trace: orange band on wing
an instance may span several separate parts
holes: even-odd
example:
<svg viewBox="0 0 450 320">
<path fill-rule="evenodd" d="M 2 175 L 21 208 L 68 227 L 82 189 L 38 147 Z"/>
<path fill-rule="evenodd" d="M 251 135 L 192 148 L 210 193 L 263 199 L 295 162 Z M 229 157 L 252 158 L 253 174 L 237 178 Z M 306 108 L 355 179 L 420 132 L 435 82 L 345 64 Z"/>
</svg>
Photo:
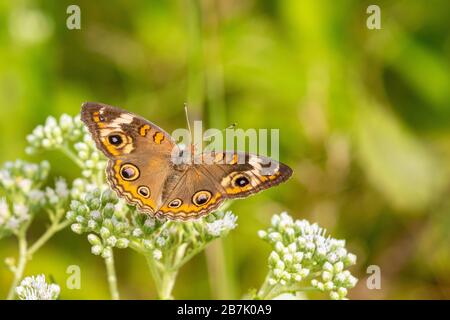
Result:
<svg viewBox="0 0 450 320">
<path fill-rule="evenodd" d="M 160 132 L 156 132 L 153 137 L 154 142 L 158 144 L 162 144 L 161 143 L 164 139 L 164 134 Z"/>
<path fill-rule="evenodd" d="M 218 202 L 218 200 L 222 197 L 222 193 L 216 193 L 212 199 L 204 205 L 200 206 L 192 205 L 188 204 L 184 204 L 177 208 L 173 208 L 166 206 L 161 207 L 159 211 L 165 212 L 169 212 L 178 213 L 182 212 L 187 213 L 196 213 L 201 211 L 213 205 Z"/>
<path fill-rule="evenodd" d="M 150 130 L 151 129 L 149 125 L 148 124 L 144 124 L 146 125 L 141 126 L 139 130 L 139 134 L 144 137 L 145 137 Z"/>
<path fill-rule="evenodd" d="M 130 181 L 125 181 L 120 175 L 120 169 L 122 165 L 123 161 L 121 160 L 117 160 L 114 165 L 114 182 L 112 186 L 114 189 L 118 190 L 121 194 L 125 196 L 127 201 L 132 204 L 138 203 L 142 208 L 150 208 L 153 212 L 156 206 L 154 201 L 149 198 L 145 198 L 138 193 L 137 190 L 139 187 L 139 185 Z"/>
</svg>

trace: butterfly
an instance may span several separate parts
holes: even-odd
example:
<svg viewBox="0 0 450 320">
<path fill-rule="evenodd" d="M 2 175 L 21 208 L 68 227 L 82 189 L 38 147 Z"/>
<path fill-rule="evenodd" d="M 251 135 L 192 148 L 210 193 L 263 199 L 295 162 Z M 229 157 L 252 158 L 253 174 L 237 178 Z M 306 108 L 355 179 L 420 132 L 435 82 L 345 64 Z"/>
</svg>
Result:
<svg viewBox="0 0 450 320">
<path fill-rule="evenodd" d="M 218 209 L 225 200 L 246 197 L 286 181 L 292 175 L 292 168 L 269 158 L 241 152 L 222 151 L 218 152 L 212 151 L 193 156 L 196 161 L 173 161 L 185 157 L 185 152 L 168 133 L 149 121 L 137 115 L 109 105 L 91 102 L 87 102 L 82 105 L 81 118 L 88 129 L 98 149 L 102 151 L 108 159 L 106 174 L 109 185 L 118 195 L 132 205 L 136 205 L 139 211 L 159 218 L 163 217 L 175 220 L 190 220 L 199 218 Z M 273 168 L 268 175 L 263 169 Z"/>
</svg>

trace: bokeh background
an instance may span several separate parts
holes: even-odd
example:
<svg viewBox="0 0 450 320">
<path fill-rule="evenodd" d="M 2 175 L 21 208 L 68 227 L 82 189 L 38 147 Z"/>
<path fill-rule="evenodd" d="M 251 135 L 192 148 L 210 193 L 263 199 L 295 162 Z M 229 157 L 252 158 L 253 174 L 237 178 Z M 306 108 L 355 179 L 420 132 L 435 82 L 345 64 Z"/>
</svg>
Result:
<svg viewBox="0 0 450 320">
<path fill-rule="evenodd" d="M 361 280 L 348 296 L 354 299 L 450 298 L 450 80 L 449 70 L 450 44 L 447 0 L 381 1 L 213 0 L 145 1 L 66 1 L 22 0 L 0 2 L 0 162 L 22 158 L 31 161 L 50 159 L 53 175 L 73 179 L 81 173 L 56 152 L 33 157 L 25 155 L 26 135 L 49 115 L 77 114 L 83 101 L 98 101 L 122 107 L 142 115 L 169 131 L 185 126 L 183 103 L 188 101 L 192 120 L 202 119 L 210 127 L 223 128 L 236 121 L 240 128 L 280 128 L 280 159 L 295 170 L 289 182 L 253 197 L 233 203 L 231 208 L 239 217 L 239 227 L 221 242 L 215 242 L 206 253 L 198 256 L 181 270 L 174 292 L 175 298 L 239 298 L 251 288 L 260 287 L 267 270 L 266 262 L 269 246 L 257 237 L 257 230 L 269 226 L 271 214 L 287 211 L 296 218 L 306 218 L 327 228 L 334 237 L 347 239 L 348 249 L 358 255 L 358 263 L 350 270 Z M 65 229 L 37 253 L 26 269 L 26 275 L 45 273 L 64 285 L 67 265 L 80 264 L 82 272 L 82 290 L 63 290 L 62 299 L 108 299 L 109 295 L 102 259 L 92 255 L 87 240 Z M 150 299 L 155 297 L 154 286 L 144 260 L 129 250 L 120 250 L 115 254 L 122 298 Z M 382 290 L 368 290 L 366 286 L 366 267 L 379 264 L 382 272 Z M 381 7 L 381 31 L 366 28 L 367 6 L 376 3 Z M 72 3 L 81 7 L 81 30 L 68 30 L 66 9 Z M 0 242 L 0 259 L 16 254 L 16 243 L 12 237 Z M 5 296 L 12 277 L 2 263 L 0 270 L 0 297 Z M 41 233 L 46 222 L 43 217 L 34 224 L 30 237 L 35 238 Z"/>
</svg>

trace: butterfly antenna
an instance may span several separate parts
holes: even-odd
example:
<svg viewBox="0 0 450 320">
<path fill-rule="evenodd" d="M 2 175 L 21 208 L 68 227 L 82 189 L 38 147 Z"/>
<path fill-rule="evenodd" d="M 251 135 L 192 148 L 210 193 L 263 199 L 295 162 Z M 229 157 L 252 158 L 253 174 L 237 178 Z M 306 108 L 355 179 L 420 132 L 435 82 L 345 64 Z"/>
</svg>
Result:
<svg viewBox="0 0 450 320">
<path fill-rule="evenodd" d="M 185 115 L 187 123 L 187 125 L 190 135 L 192 141 L 193 136 L 192 135 L 192 134 L 189 118 L 188 111 L 188 107 L 187 103 L 184 103 Z"/>
</svg>

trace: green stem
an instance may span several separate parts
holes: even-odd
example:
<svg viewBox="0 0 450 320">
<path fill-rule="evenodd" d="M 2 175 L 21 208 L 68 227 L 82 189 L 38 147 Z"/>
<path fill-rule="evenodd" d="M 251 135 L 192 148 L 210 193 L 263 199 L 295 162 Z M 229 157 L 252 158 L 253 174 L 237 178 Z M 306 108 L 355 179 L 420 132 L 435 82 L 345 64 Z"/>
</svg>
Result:
<svg viewBox="0 0 450 320">
<path fill-rule="evenodd" d="M 225 255 L 224 244 L 221 238 L 211 243 L 211 245 L 206 248 L 205 252 L 210 285 L 214 299 L 231 299 L 234 295 L 234 288 L 233 283 L 230 276 Z"/>
<path fill-rule="evenodd" d="M 154 280 L 159 299 L 166 300 L 173 299 L 172 293 L 175 283 L 178 272 L 178 269 L 168 268 L 162 266 L 158 266 L 158 264 L 153 258 L 153 257 L 147 254 L 146 258 L 148 266 Z"/>
<path fill-rule="evenodd" d="M 257 294 L 257 299 L 266 299 L 266 296 L 271 292 L 274 287 L 274 285 L 270 285 L 269 282 L 270 277 L 271 279 L 272 274 L 273 273 L 269 272 L 266 277 L 262 285 Z"/>
<path fill-rule="evenodd" d="M 26 239 L 25 234 L 26 233 L 22 232 L 18 235 L 19 255 L 18 263 L 14 271 L 14 278 L 10 288 L 7 296 L 7 300 L 11 300 L 14 299 L 15 294 L 15 290 L 20 280 L 22 279 L 25 268 L 27 261 L 27 243 Z"/>
<path fill-rule="evenodd" d="M 301 283 L 286 287 L 279 284 L 270 285 L 269 280 L 272 276 L 273 273 L 269 272 L 266 277 L 264 282 L 258 292 L 255 298 L 265 300 L 271 300 L 284 293 L 302 292 L 311 291 L 316 291 L 319 289 L 312 287 L 304 287 Z"/>
<path fill-rule="evenodd" d="M 159 292 L 161 286 L 162 280 L 159 272 L 154 260 L 150 255 L 146 254 L 145 256 L 147 263 L 148 266 L 152 276 L 155 282 L 155 285 L 158 292 L 158 296 L 160 295 Z"/>
<path fill-rule="evenodd" d="M 177 270 L 173 271 L 165 271 L 162 276 L 162 281 L 160 291 L 160 299 L 166 300 L 173 299 L 172 293 L 175 283 L 178 272 Z"/>
<path fill-rule="evenodd" d="M 64 209 L 60 208 L 55 215 L 49 213 L 49 216 L 52 222 L 50 226 L 34 244 L 29 247 L 26 238 L 26 231 L 31 223 L 31 220 L 25 225 L 17 235 L 19 248 L 19 255 L 18 262 L 17 266 L 13 269 L 14 277 L 13 281 L 10 288 L 7 298 L 9 300 L 13 299 L 15 295 L 15 290 L 19 282 L 22 278 L 26 265 L 27 261 L 32 259 L 33 254 L 43 246 L 54 234 L 67 227 L 70 223 L 68 220 L 61 222 L 60 221 L 64 214 Z"/>
<path fill-rule="evenodd" d="M 117 279 L 114 262 L 114 257 L 112 247 L 110 251 L 110 256 L 104 259 L 105 261 L 106 268 L 107 272 L 107 278 L 109 286 L 110 293 L 113 300 L 120 300 L 118 287 L 117 283 Z"/>
<path fill-rule="evenodd" d="M 61 152 L 62 152 L 70 159 L 74 162 L 81 168 L 85 167 L 84 163 L 80 160 L 77 156 L 68 146 L 64 145 L 63 145 L 58 148 Z"/>
<path fill-rule="evenodd" d="M 262 298 L 266 300 L 271 300 L 279 296 L 284 293 L 293 293 L 311 291 L 316 291 L 319 289 L 312 287 L 307 287 L 297 286 L 289 287 L 285 287 L 281 285 L 276 285 L 267 293 L 268 294 Z"/>
<path fill-rule="evenodd" d="M 29 258 L 30 259 L 31 259 L 34 253 L 38 250 L 56 233 L 70 225 L 70 220 L 66 220 L 61 223 L 53 223 L 46 231 L 29 249 L 27 254 Z"/>
</svg>

